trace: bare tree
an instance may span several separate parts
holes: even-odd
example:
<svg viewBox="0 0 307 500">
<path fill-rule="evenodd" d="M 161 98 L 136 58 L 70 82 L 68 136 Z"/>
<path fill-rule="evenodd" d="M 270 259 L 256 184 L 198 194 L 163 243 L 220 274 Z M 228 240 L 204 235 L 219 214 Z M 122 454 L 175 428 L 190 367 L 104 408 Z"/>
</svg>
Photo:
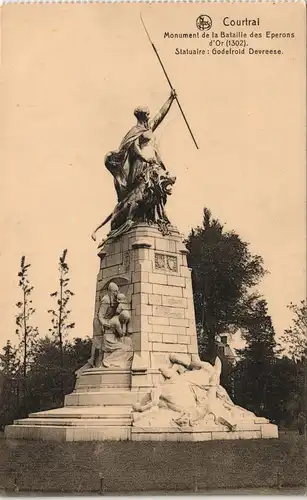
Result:
<svg viewBox="0 0 307 500">
<path fill-rule="evenodd" d="M 18 349 L 22 362 L 22 367 L 24 400 L 25 408 L 27 405 L 27 374 L 33 354 L 33 350 L 38 336 L 38 328 L 31 325 L 31 320 L 36 310 L 32 306 L 32 302 L 31 295 L 34 287 L 30 283 L 28 275 L 28 270 L 31 266 L 31 264 L 26 263 L 26 257 L 21 256 L 20 270 L 18 274 L 19 280 L 19 286 L 22 292 L 22 300 L 16 303 L 19 312 L 16 316 L 16 324 L 17 326 L 16 333 L 19 339 L 19 344 Z"/>
<path fill-rule="evenodd" d="M 57 307 L 54 309 L 49 309 L 48 311 L 51 315 L 51 320 L 52 326 L 49 330 L 60 350 L 60 369 L 61 391 L 62 397 L 64 400 L 64 382 L 63 378 L 64 372 L 64 341 L 67 337 L 69 330 L 74 329 L 75 323 L 69 321 L 69 317 L 71 312 L 67 305 L 70 299 L 74 294 L 69 288 L 69 267 L 66 261 L 67 253 L 67 249 L 65 249 L 59 259 L 59 264 L 58 268 L 59 272 L 59 289 L 49 295 L 57 299 Z"/>
</svg>

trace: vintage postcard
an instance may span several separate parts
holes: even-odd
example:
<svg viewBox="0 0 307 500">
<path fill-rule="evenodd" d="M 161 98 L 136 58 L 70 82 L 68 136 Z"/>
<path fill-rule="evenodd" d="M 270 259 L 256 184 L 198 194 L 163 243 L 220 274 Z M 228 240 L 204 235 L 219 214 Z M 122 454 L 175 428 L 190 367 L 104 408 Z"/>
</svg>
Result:
<svg viewBox="0 0 307 500">
<path fill-rule="evenodd" d="M 1 6 L 0 122 L 1 206 L 0 379 L 0 489 L 2 494 L 93 494 L 251 493 L 306 493 L 307 335 L 306 270 L 306 11 L 304 2 L 216 2 L 123 3 L 6 3 Z"/>
</svg>

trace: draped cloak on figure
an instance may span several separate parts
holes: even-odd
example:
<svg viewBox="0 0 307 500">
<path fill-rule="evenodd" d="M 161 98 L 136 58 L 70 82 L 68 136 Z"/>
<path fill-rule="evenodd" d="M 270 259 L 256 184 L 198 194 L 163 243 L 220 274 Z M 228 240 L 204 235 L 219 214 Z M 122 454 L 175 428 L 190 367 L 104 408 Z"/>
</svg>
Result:
<svg viewBox="0 0 307 500">
<path fill-rule="evenodd" d="M 132 147 L 134 143 L 144 132 L 149 129 L 144 126 L 135 125 L 130 130 L 123 139 L 118 150 L 108 153 L 105 158 L 105 166 L 110 171 L 114 178 L 114 183 L 118 198 L 118 202 L 122 201 L 125 197 L 133 188 L 128 181 L 133 177 L 131 170 L 133 169 L 133 154 Z"/>
</svg>

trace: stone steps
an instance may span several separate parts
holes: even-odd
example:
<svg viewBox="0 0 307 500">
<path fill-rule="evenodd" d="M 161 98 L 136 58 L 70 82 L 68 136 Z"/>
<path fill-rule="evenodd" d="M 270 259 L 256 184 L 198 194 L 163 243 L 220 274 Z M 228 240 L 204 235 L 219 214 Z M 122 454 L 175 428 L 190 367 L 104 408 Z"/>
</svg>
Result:
<svg viewBox="0 0 307 500">
<path fill-rule="evenodd" d="M 80 420 L 77 425 L 46 425 L 45 423 L 41 425 L 30 425 L 26 422 L 22 425 L 10 425 L 5 427 L 5 437 L 9 439 L 20 439 L 46 441 L 68 442 L 75 441 L 112 441 L 131 440 L 131 426 L 127 425 L 103 425 L 97 426 L 80 425 Z"/>
<path fill-rule="evenodd" d="M 118 418 L 111 417 L 97 418 L 93 417 L 92 419 L 78 419 L 50 418 L 40 419 L 38 418 L 34 419 L 28 418 L 30 419 L 15 420 L 14 423 L 15 425 L 31 427 L 32 426 L 57 426 L 62 427 L 62 426 L 85 427 L 120 426 L 131 425 L 131 417 L 122 417 L 118 416 Z"/>
<path fill-rule="evenodd" d="M 35 413 L 31 413 L 27 419 L 18 419 L 14 421 L 14 425 L 24 426 L 64 426 L 103 426 L 107 425 L 116 426 L 131 425 L 131 415 L 132 407 L 123 407 L 116 405 L 118 406 L 88 407 L 65 407 L 57 409 L 44 411 Z"/>
<path fill-rule="evenodd" d="M 130 415 L 132 407 L 124 407 L 117 405 L 112 406 L 104 406 L 98 407 L 94 406 L 90 407 L 67 407 L 59 408 L 51 410 L 47 410 L 35 413 L 30 413 L 29 418 L 92 418 L 104 418 L 109 416 L 124 415 Z"/>
<path fill-rule="evenodd" d="M 230 431 L 222 426 L 214 426 L 210 425 L 192 429 L 187 427 L 181 429 L 169 427 L 132 427 L 131 432 L 131 440 L 136 441 L 193 441 L 191 442 L 218 440 L 230 440 L 253 439 L 265 439 L 278 438 L 278 429 L 276 425 L 268 423 L 254 424 L 251 422 L 246 428 L 243 423 L 239 423 L 235 431 Z"/>
<path fill-rule="evenodd" d="M 131 406 L 142 398 L 148 391 L 138 391 L 123 390 L 119 391 L 113 390 L 108 390 L 104 390 L 94 391 L 74 392 L 70 394 L 65 397 L 65 406 L 115 406 L 119 404 L 119 401 L 122 406 Z"/>
</svg>

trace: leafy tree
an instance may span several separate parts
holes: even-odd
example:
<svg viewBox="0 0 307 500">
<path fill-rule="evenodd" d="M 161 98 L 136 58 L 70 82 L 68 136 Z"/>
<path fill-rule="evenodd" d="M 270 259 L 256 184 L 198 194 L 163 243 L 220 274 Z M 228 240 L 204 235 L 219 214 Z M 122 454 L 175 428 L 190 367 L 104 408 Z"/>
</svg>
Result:
<svg viewBox="0 0 307 500">
<path fill-rule="evenodd" d="M 290 354 L 294 356 L 295 358 L 300 359 L 307 354 L 307 304 L 306 300 L 302 300 L 298 306 L 292 303 L 287 307 L 294 313 L 293 323 L 291 327 L 285 330 L 282 341 L 286 346 Z"/>
<path fill-rule="evenodd" d="M 18 416 L 19 404 L 19 374 L 20 362 L 19 362 L 17 349 L 12 346 L 9 339 L 3 349 L 3 354 L 0 354 L 0 428 L 2 428 L 8 423 Z"/>
<path fill-rule="evenodd" d="M 254 306 L 246 318 L 245 329 L 243 336 L 246 341 L 246 348 L 236 351 L 240 356 L 240 360 L 235 368 L 235 389 L 236 401 L 241 405 L 257 413 L 265 415 L 270 412 L 270 402 L 272 381 L 274 366 L 276 360 L 274 350 L 276 346 L 274 329 L 272 323 L 271 318 L 267 313 L 267 304 L 264 299 L 260 299 L 254 302 Z"/>
<path fill-rule="evenodd" d="M 249 360 L 256 363 L 270 361 L 275 357 L 274 351 L 276 347 L 275 334 L 271 318 L 268 314 L 268 307 L 265 299 L 253 300 L 253 304 L 245 318 L 245 327 L 242 333 L 242 335 L 246 342 L 246 347 L 242 350 L 238 350 L 238 352 L 245 360 Z"/>
<path fill-rule="evenodd" d="M 305 356 L 297 362 L 297 377 L 298 389 L 297 391 L 299 404 L 298 405 L 299 414 L 298 415 L 298 420 L 301 420 L 301 425 L 303 422 L 305 437 L 307 433 L 307 356 Z"/>
<path fill-rule="evenodd" d="M 46 337 L 38 339 L 33 350 L 33 359 L 27 373 L 27 386 L 28 390 L 27 407 L 27 412 L 40 411 L 59 407 L 63 402 L 63 395 L 73 392 L 75 381 L 75 371 L 84 365 L 90 356 L 91 342 L 89 338 L 84 339 L 76 338 L 71 341 L 63 341 L 63 381 L 61 375 L 60 366 L 61 354 L 58 342 L 54 338 Z M 0 356 L 0 429 L 15 419 L 25 417 L 24 407 L 20 404 L 18 379 L 19 373 L 19 363 L 16 350 L 8 342 Z"/>
<path fill-rule="evenodd" d="M 233 375 L 235 388 L 234 399 L 236 403 L 253 411 L 258 415 L 265 416 L 271 421 L 282 427 L 296 427 L 298 415 L 302 409 L 302 387 L 300 388 L 299 378 L 298 373 L 299 369 L 294 361 L 286 357 L 278 358 L 276 357 L 270 361 L 257 367 L 257 364 L 246 360 L 240 360 L 238 364 L 234 367 Z"/>
<path fill-rule="evenodd" d="M 33 364 L 29 374 L 29 381 L 31 405 L 31 411 L 37 411 L 62 406 L 64 394 L 73 390 L 73 386 L 74 376 L 70 369 L 69 356 L 66 355 L 66 343 L 63 344 L 61 348 L 58 342 L 55 341 L 54 338 L 46 337 L 39 341 L 37 346 Z"/>
<path fill-rule="evenodd" d="M 281 359 L 277 358 L 273 369 L 272 376 L 269 387 L 269 403 L 270 413 L 277 422 L 278 423 L 286 427 L 296 427 L 299 414 L 304 409 L 304 387 L 302 383 L 303 381 L 303 373 L 301 370 L 301 366 L 293 359 L 283 356 Z"/>
<path fill-rule="evenodd" d="M 0 367 L 2 375 L 14 376 L 19 372 L 20 362 L 18 358 L 17 349 L 11 345 L 11 341 L 7 339 L 7 342 L 3 349 L 3 354 L 0 354 Z"/>
<path fill-rule="evenodd" d="M 91 340 L 88 336 L 84 339 L 77 337 L 72 340 L 72 343 L 67 343 L 67 352 L 69 353 L 74 370 L 81 368 L 87 361 L 90 356 L 91 348 Z"/>
<path fill-rule="evenodd" d="M 212 359 L 216 354 L 215 338 L 217 334 L 226 332 L 231 333 L 247 327 L 246 320 L 249 316 L 250 310 L 259 297 L 257 293 L 251 291 L 252 287 L 258 284 L 260 280 L 265 274 L 262 257 L 256 255 L 252 255 L 246 242 L 242 241 L 238 234 L 233 231 L 226 231 L 221 223 L 212 217 L 211 212 L 205 207 L 203 217 L 203 225 L 192 230 L 188 237 L 186 244 L 189 251 L 188 263 L 192 270 L 192 278 L 196 319 L 199 336 L 207 350 L 207 358 Z M 205 353 L 201 352 L 202 356 L 205 357 Z"/>
<path fill-rule="evenodd" d="M 307 429 L 307 304 L 306 300 L 302 300 L 298 305 L 291 303 L 288 307 L 294 314 L 293 323 L 291 327 L 285 330 L 284 334 L 281 340 L 289 354 L 292 355 L 292 362 L 295 367 L 295 373 L 296 379 L 292 386 L 292 390 L 287 401 L 287 409 L 292 417 L 292 421 L 302 432 L 305 427 L 305 434 Z M 280 384 L 285 384 L 281 380 Z"/>
<path fill-rule="evenodd" d="M 36 411 L 59 407 L 63 402 L 63 395 L 67 394 L 73 391 L 75 380 L 75 371 L 85 364 L 90 354 L 90 339 L 83 339 L 76 338 L 72 342 L 66 341 L 63 344 L 61 353 L 59 343 L 52 338 L 46 336 L 38 342 L 32 367 L 29 373 L 29 382 L 31 397 L 31 411 Z M 63 362 L 62 373 L 60 369 L 61 358 Z"/>
<path fill-rule="evenodd" d="M 19 339 L 19 352 L 22 358 L 23 390 L 23 399 L 25 407 L 25 412 L 26 414 L 27 400 L 27 374 L 33 353 L 33 349 L 38 336 L 38 328 L 31 325 L 31 320 L 36 310 L 32 306 L 32 302 L 31 295 L 34 287 L 30 283 L 28 276 L 28 269 L 32 266 L 26 262 L 25 256 L 22 256 L 20 266 L 20 270 L 18 274 L 19 280 L 19 286 L 22 292 L 22 300 L 16 303 L 19 312 L 16 316 L 16 324 L 17 326 L 16 333 Z"/>
<path fill-rule="evenodd" d="M 56 309 L 49 309 L 48 311 L 51 315 L 51 320 L 52 326 L 49 330 L 59 348 L 60 356 L 60 375 L 62 399 L 64 398 L 64 379 L 63 381 L 64 373 L 64 341 L 67 337 L 69 330 L 74 329 L 75 323 L 69 321 L 69 317 L 71 312 L 68 308 L 69 299 L 75 294 L 69 289 L 69 267 L 66 261 L 67 253 L 67 249 L 65 249 L 59 259 L 59 289 L 49 295 L 57 299 L 57 305 Z"/>
</svg>

